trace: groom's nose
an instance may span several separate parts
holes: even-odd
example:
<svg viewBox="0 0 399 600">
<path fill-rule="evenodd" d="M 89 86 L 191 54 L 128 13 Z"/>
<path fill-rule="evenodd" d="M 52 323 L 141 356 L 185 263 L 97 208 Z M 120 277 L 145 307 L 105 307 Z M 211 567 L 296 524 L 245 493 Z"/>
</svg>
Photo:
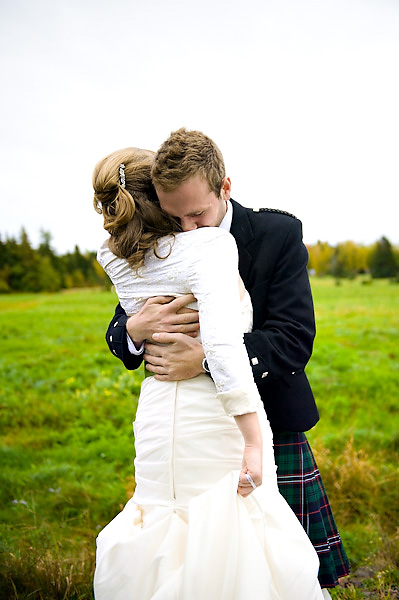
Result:
<svg viewBox="0 0 399 600">
<path fill-rule="evenodd" d="M 183 231 L 189 231 L 197 229 L 198 227 L 195 217 L 182 217 L 180 220 L 181 228 L 182 226 Z"/>
</svg>

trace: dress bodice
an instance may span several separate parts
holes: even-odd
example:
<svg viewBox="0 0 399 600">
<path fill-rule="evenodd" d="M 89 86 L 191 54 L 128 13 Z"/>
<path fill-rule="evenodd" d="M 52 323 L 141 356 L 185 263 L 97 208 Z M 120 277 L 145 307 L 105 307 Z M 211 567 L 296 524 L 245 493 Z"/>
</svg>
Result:
<svg viewBox="0 0 399 600">
<path fill-rule="evenodd" d="M 104 243 L 98 252 L 97 259 L 109 276 L 114 285 L 121 305 L 127 314 L 133 314 L 139 311 L 148 298 L 161 295 L 177 297 L 191 292 L 197 300 L 189 307 L 199 309 L 201 339 L 217 390 L 221 395 L 235 391 L 240 395 L 243 412 L 248 412 L 247 401 L 253 406 L 260 400 L 252 374 L 243 340 L 243 333 L 252 329 L 252 308 L 249 293 L 240 303 L 238 281 L 238 255 L 235 240 L 229 233 L 219 228 L 202 228 L 193 231 L 183 232 L 162 238 L 158 242 L 157 255 L 149 250 L 142 267 L 136 271 L 129 266 L 127 260 L 116 257 L 108 248 L 108 242 Z"/>
</svg>

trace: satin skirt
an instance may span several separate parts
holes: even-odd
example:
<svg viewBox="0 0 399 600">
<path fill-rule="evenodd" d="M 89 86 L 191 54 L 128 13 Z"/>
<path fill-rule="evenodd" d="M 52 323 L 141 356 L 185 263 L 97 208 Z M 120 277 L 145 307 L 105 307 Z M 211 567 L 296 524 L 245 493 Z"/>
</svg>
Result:
<svg viewBox="0 0 399 600">
<path fill-rule="evenodd" d="M 226 415 L 216 397 L 214 383 L 205 374 L 192 379 L 180 382 L 160 382 L 149 376 L 143 383 L 134 428 L 136 454 L 135 465 L 136 491 L 124 509 L 98 535 L 94 590 L 96 600 L 246 600 L 250 598 L 264 600 L 323 600 L 323 595 L 317 577 L 319 565 L 317 554 L 296 517 L 278 490 L 270 427 L 261 402 L 258 411 L 263 433 L 264 463 L 263 483 L 246 500 L 236 493 L 243 452 L 243 440 L 233 418 Z"/>
</svg>

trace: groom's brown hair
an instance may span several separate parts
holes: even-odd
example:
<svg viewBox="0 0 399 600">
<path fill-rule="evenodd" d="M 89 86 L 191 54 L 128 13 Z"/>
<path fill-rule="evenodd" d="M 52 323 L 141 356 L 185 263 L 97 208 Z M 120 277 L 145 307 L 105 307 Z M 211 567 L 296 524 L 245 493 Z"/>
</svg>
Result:
<svg viewBox="0 0 399 600">
<path fill-rule="evenodd" d="M 221 152 L 215 143 L 202 132 L 180 128 L 179 130 L 172 132 L 168 139 L 162 144 L 155 156 L 151 170 L 151 176 L 154 186 L 159 188 L 166 192 L 175 190 L 179 185 L 192 177 L 199 175 L 208 183 L 210 191 L 214 192 L 219 197 L 225 172 L 224 160 Z"/>
</svg>

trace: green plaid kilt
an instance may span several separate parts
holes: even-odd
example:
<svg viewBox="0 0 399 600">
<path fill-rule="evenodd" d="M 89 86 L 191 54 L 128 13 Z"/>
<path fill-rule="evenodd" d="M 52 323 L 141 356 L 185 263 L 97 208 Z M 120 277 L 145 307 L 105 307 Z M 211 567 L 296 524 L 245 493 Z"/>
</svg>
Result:
<svg viewBox="0 0 399 600">
<path fill-rule="evenodd" d="M 320 563 L 319 574 L 319 580 L 322 587 L 333 587 L 337 585 L 338 578 L 348 575 L 350 567 L 331 509 L 320 474 L 307 439 L 304 433 L 290 432 L 273 432 L 275 457 L 279 490 L 295 513 L 308 535 L 318 555 Z"/>
</svg>

